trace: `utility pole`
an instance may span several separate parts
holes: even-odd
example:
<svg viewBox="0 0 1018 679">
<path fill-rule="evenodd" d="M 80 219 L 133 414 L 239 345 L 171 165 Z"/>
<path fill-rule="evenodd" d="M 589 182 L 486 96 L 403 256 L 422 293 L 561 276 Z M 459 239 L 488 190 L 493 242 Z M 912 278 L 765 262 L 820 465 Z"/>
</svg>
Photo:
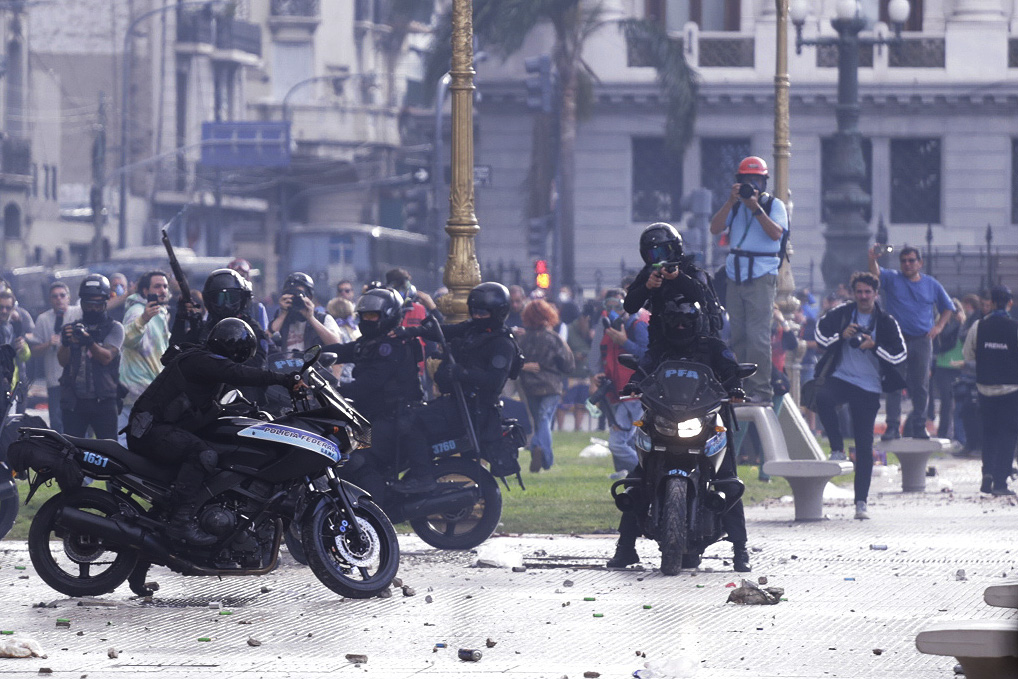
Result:
<svg viewBox="0 0 1018 679">
<path fill-rule="evenodd" d="M 103 234 L 107 213 L 104 203 L 104 194 L 106 179 L 105 165 L 106 159 L 106 92 L 99 92 L 99 99 L 97 120 L 92 148 L 92 186 L 90 190 L 90 202 L 94 231 L 89 254 L 89 261 L 97 262 L 104 260 Z"/>
</svg>

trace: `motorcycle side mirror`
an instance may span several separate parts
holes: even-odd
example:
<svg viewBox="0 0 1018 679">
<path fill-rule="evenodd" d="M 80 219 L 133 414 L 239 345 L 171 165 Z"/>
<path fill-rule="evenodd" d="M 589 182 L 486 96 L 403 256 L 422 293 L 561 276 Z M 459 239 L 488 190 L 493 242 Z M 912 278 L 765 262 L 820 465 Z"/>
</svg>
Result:
<svg viewBox="0 0 1018 679">
<path fill-rule="evenodd" d="M 240 391 L 236 389 L 233 389 L 226 392 L 220 399 L 220 405 L 226 406 L 232 404 L 236 402 L 240 399 L 241 395 Z"/>
<path fill-rule="evenodd" d="M 751 363 L 740 363 L 738 370 L 738 376 L 740 379 L 744 379 L 752 375 L 756 372 L 758 367 L 757 364 Z"/>
<path fill-rule="evenodd" d="M 619 364 L 631 370 L 637 370 L 639 366 L 639 361 L 633 354 L 620 354 L 617 359 Z"/>
<path fill-rule="evenodd" d="M 337 354 L 333 352 L 323 352 L 319 358 L 318 361 L 321 366 L 325 368 L 328 368 L 332 366 L 337 362 L 338 358 Z"/>
<path fill-rule="evenodd" d="M 304 364 L 301 370 L 302 373 L 315 363 L 318 359 L 322 352 L 322 348 L 321 345 L 316 345 L 304 351 L 303 358 Z"/>
</svg>

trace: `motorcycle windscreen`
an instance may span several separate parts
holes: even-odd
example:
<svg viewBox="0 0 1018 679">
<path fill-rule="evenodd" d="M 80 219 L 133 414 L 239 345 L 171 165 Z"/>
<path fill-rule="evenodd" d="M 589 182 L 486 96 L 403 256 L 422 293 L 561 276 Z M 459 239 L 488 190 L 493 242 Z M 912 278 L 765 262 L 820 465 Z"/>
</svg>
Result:
<svg viewBox="0 0 1018 679">
<path fill-rule="evenodd" d="M 714 376 L 712 371 L 708 366 L 694 362 L 673 360 L 663 362 L 652 375 L 644 380 L 640 385 L 644 398 L 651 400 L 655 405 L 679 415 L 684 414 L 694 415 L 697 410 L 708 409 L 727 397 L 727 393 Z"/>
</svg>

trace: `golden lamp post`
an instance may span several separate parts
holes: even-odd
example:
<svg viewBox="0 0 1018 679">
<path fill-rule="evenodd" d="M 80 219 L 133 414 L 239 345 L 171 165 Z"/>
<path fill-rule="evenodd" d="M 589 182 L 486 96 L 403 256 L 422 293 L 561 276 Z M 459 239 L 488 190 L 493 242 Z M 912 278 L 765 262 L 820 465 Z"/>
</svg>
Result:
<svg viewBox="0 0 1018 679">
<path fill-rule="evenodd" d="M 473 53 L 472 0 L 454 0 L 452 16 L 451 103 L 451 158 L 450 215 L 446 225 L 446 231 L 450 238 L 448 255 L 443 279 L 450 292 L 438 301 L 442 311 L 451 321 L 460 321 L 468 318 L 467 299 L 470 290 L 481 282 L 479 265 L 476 257 L 474 239 L 480 229 L 475 212 L 473 133 L 473 75 Z"/>
</svg>

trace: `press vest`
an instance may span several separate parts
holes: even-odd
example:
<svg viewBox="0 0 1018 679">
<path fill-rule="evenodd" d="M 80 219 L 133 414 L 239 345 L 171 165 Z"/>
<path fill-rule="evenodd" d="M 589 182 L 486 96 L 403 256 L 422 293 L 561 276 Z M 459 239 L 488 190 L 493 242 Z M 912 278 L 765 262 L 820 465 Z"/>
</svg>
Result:
<svg viewBox="0 0 1018 679">
<path fill-rule="evenodd" d="M 1000 385 L 1018 385 L 1018 322 L 1008 318 L 1003 314 L 995 312 L 980 320 L 977 328 L 976 347 L 976 375 L 978 384 L 987 386 Z"/>
</svg>

